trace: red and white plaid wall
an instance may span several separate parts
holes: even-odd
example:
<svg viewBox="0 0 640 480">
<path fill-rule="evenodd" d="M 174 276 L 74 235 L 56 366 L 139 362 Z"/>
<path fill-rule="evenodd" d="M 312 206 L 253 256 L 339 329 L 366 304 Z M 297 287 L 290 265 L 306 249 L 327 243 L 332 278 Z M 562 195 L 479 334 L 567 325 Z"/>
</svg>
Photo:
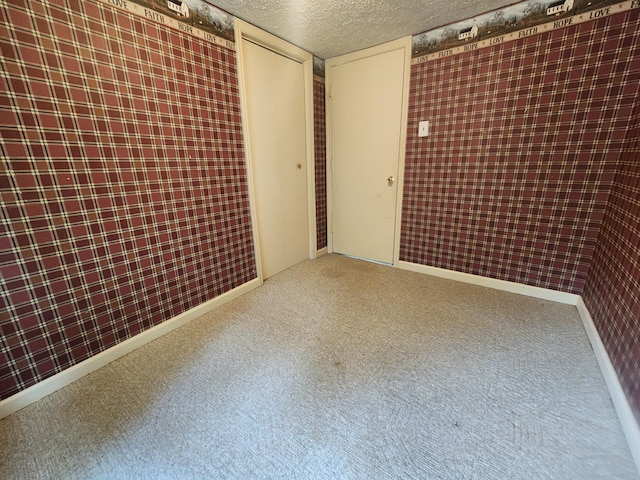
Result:
<svg viewBox="0 0 640 480">
<path fill-rule="evenodd" d="M 2 139 L 0 250 L 0 327 L 2 345 L 0 363 L 0 398 L 7 397 L 70 366 L 256 277 L 241 122 L 235 52 L 101 3 L 69 1 L 44 2 L 27 0 L 4 3 L 0 6 L 2 65 L 0 80 L 0 131 Z"/>
</svg>

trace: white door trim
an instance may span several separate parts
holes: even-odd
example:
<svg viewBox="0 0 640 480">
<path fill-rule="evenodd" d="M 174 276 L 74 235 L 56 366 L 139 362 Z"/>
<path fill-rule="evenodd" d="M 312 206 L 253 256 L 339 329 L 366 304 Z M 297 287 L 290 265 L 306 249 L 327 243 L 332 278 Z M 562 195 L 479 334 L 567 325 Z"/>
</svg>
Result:
<svg viewBox="0 0 640 480">
<path fill-rule="evenodd" d="M 403 91 L 402 96 L 400 137 L 398 157 L 398 169 L 395 228 L 394 239 L 393 266 L 398 268 L 399 264 L 400 241 L 404 179 L 404 174 L 407 132 L 409 90 L 410 82 L 411 60 L 412 37 L 408 36 L 400 39 L 377 46 L 325 60 L 325 92 L 327 145 L 326 146 L 327 160 L 327 207 L 328 239 L 328 252 L 333 253 L 333 182 L 332 173 L 333 169 L 332 156 L 331 123 L 332 114 L 331 97 L 332 75 L 332 68 L 349 62 L 397 50 L 403 49 L 405 58 L 403 77 Z"/>
<path fill-rule="evenodd" d="M 260 251 L 260 241 L 257 221 L 254 176 L 252 167 L 250 141 L 248 133 L 248 125 L 247 108 L 245 92 L 245 79 L 243 65 L 243 45 L 242 40 L 247 40 L 302 64 L 304 73 L 306 152 L 308 227 L 308 259 L 316 258 L 317 252 L 315 181 L 314 135 L 313 74 L 313 55 L 299 48 L 250 24 L 235 18 L 235 39 L 239 85 L 239 92 L 242 116 L 244 144 L 248 182 L 255 256 L 257 265 L 258 278 L 263 281 L 262 261 Z"/>
</svg>

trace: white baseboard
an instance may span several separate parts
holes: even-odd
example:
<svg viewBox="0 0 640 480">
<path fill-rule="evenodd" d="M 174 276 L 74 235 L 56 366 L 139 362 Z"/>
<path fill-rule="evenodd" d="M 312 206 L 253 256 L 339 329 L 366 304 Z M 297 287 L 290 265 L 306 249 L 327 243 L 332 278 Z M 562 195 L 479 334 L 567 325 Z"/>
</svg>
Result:
<svg viewBox="0 0 640 480">
<path fill-rule="evenodd" d="M 328 254 L 328 247 L 324 247 L 324 248 L 317 250 L 317 257 L 315 258 L 318 258 L 327 254 Z"/>
<path fill-rule="evenodd" d="M 576 306 L 608 388 L 609 393 L 623 430 L 638 470 L 640 473 L 640 427 L 637 422 L 608 355 L 595 326 L 592 318 L 583 300 L 579 295 L 571 294 L 500 280 L 407 262 L 400 261 L 398 267 L 402 269 L 506 291 Z"/>
<path fill-rule="evenodd" d="M 0 402 L 0 419 L 5 417 L 31 404 L 56 391 L 144 345 L 230 301 L 260 286 L 262 282 L 258 277 L 242 285 L 211 300 L 197 306 L 158 325 L 116 345 L 28 388 Z"/>
<path fill-rule="evenodd" d="M 640 473 L 640 427 L 637 422 L 624 392 L 620 384 L 618 377 L 596 328 L 590 313 L 582 298 L 579 299 L 576 306 L 593 349 L 595 355 L 607 385 L 611 398 L 637 467 Z"/>
<path fill-rule="evenodd" d="M 560 303 L 572 305 L 576 305 L 580 297 L 577 295 L 558 291 L 501 280 L 434 267 L 403 261 L 398 262 L 398 268 L 406 270 L 477 285 L 523 295 L 553 301 Z"/>
</svg>

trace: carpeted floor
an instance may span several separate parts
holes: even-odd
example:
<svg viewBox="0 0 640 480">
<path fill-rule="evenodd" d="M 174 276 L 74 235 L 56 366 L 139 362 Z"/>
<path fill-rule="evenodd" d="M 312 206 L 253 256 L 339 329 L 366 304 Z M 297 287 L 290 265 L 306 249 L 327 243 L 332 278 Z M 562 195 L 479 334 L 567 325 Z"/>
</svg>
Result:
<svg viewBox="0 0 640 480">
<path fill-rule="evenodd" d="M 440 279 L 333 255 L 298 265 L 268 280 L 264 286 L 163 337 L 0 422 L 0 478 L 113 479 L 213 478 L 264 479 L 633 479 L 639 478 L 595 359 L 575 307 Z"/>
</svg>

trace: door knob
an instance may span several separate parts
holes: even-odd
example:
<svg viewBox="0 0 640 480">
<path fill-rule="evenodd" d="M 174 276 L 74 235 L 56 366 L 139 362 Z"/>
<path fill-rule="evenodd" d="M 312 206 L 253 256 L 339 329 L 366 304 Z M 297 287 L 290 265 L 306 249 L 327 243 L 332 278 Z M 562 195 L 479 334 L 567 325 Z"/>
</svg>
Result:
<svg viewBox="0 0 640 480">
<path fill-rule="evenodd" d="M 393 186 L 396 180 L 395 177 L 391 176 L 390 176 L 387 178 L 388 186 Z"/>
</svg>

